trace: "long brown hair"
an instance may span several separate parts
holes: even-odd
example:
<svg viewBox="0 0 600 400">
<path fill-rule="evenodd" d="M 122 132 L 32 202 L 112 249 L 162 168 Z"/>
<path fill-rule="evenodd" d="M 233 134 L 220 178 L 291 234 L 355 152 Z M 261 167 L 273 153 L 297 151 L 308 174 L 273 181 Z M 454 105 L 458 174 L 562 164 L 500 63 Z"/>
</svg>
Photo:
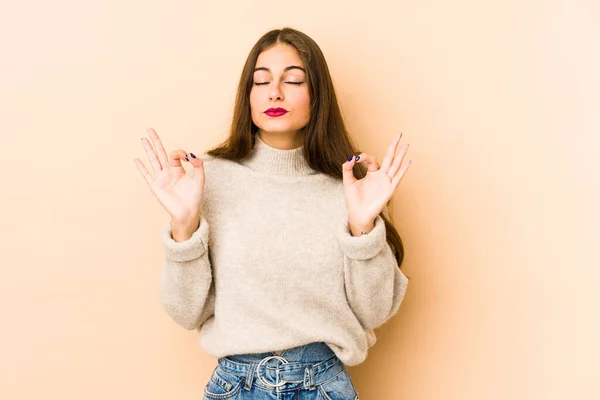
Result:
<svg viewBox="0 0 600 400">
<path fill-rule="evenodd" d="M 261 37 L 252 48 L 247 58 L 239 81 L 229 137 L 217 147 L 206 152 L 212 156 L 235 161 L 242 160 L 248 156 L 254 146 L 255 136 L 259 129 L 252 121 L 249 97 L 252 87 L 254 70 L 258 56 L 263 51 L 278 43 L 290 45 L 296 49 L 305 67 L 308 81 L 311 106 L 309 122 L 302 130 L 304 141 L 304 150 L 303 155 L 312 169 L 342 180 L 343 176 L 341 166 L 352 154 L 359 154 L 345 126 L 337 100 L 333 84 L 325 58 L 315 41 L 300 31 L 288 27 L 281 29 L 271 30 Z M 403 243 L 391 220 L 382 212 L 380 215 L 385 223 L 386 237 L 400 267 L 404 254 Z M 367 167 L 357 162 L 353 168 L 354 176 L 360 180 L 366 175 Z"/>
</svg>

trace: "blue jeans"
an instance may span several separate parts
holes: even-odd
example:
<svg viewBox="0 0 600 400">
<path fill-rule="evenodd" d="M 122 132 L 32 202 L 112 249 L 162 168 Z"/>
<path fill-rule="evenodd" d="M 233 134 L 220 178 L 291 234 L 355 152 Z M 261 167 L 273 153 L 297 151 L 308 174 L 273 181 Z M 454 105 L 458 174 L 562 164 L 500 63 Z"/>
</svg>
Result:
<svg viewBox="0 0 600 400">
<path fill-rule="evenodd" d="M 306 345 L 287 349 L 279 356 L 272 352 L 253 354 L 232 355 L 218 359 L 218 364 L 204 390 L 204 400 L 220 399 L 251 400 L 358 400 L 358 394 L 343 363 L 324 342 L 317 342 Z"/>
</svg>

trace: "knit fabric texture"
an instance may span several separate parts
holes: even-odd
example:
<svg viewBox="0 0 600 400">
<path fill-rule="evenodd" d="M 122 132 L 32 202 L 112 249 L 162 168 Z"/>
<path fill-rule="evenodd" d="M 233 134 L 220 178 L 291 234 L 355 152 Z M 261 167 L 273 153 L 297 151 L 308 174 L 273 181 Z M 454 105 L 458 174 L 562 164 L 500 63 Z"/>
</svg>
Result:
<svg viewBox="0 0 600 400">
<path fill-rule="evenodd" d="M 271 147 L 257 136 L 250 157 L 240 162 L 224 160 L 205 154 L 198 156 L 204 161 L 205 183 L 199 227 L 187 241 L 173 241 L 170 223 L 163 229 L 160 236 L 165 253 L 158 290 L 161 303 L 171 318 L 185 329 L 199 331 L 199 345 L 209 354 L 218 358 L 236 354 L 272 352 L 279 354 L 285 349 L 315 342 L 325 342 L 346 366 L 358 365 L 366 359 L 368 350 L 377 341 L 374 331 L 397 313 L 409 281 L 400 269 L 388 243 L 383 219 L 377 215 L 374 230 L 356 237 L 350 233 L 342 181 L 311 169 L 303 156 L 303 147 L 287 150 Z"/>
</svg>

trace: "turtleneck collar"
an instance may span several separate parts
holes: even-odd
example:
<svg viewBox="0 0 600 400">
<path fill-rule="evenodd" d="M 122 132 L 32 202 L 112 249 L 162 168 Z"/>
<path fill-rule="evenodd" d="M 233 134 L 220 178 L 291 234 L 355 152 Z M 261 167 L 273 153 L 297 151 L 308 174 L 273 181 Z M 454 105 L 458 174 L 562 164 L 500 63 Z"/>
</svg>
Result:
<svg viewBox="0 0 600 400">
<path fill-rule="evenodd" d="M 314 174 L 317 172 L 310 168 L 303 155 L 303 146 L 293 149 L 278 149 L 271 146 L 262 141 L 259 135 L 255 133 L 255 144 L 248 158 L 243 161 L 242 164 L 254 170 L 271 174 L 284 175 L 309 175 Z"/>
</svg>

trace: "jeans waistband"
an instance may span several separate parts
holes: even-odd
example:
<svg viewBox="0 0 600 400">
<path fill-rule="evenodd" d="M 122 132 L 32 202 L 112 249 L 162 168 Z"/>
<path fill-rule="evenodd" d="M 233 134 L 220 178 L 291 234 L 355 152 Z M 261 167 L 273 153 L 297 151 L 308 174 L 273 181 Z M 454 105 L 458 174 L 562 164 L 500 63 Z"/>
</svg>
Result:
<svg viewBox="0 0 600 400">
<path fill-rule="evenodd" d="M 249 390 L 254 383 L 268 390 L 284 391 L 298 388 L 300 385 L 306 389 L 315 389 L 316 385 L 333 377 L 344 370 L 344 365 L 330 348 L 324 342 L 317 342 L 284 350 L 280 356 L 272 352 L 251 354 L 241 354 L 218 358 L 218 365 L 224 372 L 245 378 L 245 388 Z"/>
</svg>

